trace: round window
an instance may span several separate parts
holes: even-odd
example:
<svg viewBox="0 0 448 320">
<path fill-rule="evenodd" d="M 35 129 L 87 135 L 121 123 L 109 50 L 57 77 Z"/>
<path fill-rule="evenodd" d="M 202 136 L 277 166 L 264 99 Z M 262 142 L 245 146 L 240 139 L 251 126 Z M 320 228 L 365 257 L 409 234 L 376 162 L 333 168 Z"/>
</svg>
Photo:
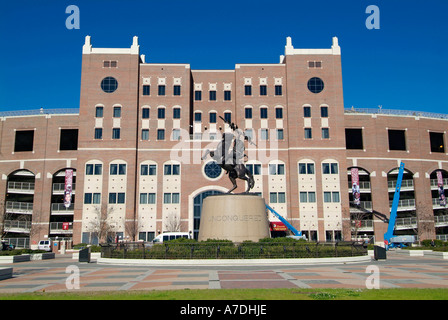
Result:
<svg viewBox="0 0 448 320">
<path fill-rule="evenodd" d="M 207 163 L 204 168 L 204 172 L 207 177 L 211 179 L 215 179 L 219 177 L 221 174 L 222 170 L 220 166 L 218 165 L 216 161 L 212 161 L 208 163 Z"/>
<path fill-rule="evenodd" d="M 321 79 L 317 77 L 314 77 L 309 80 L 307 85 L 309 90 L 314 93 L 320 93 L 324 88 L 324 83 Z"/>
<path fill-rule="evenodd" d="M 102 80 L 101 85 L 102 90 L 107 93 L 111 93 L 115 91 L 118 87 L 118 83 L 116 79 L 112 77 L 107 77 Z"/>
</svg>

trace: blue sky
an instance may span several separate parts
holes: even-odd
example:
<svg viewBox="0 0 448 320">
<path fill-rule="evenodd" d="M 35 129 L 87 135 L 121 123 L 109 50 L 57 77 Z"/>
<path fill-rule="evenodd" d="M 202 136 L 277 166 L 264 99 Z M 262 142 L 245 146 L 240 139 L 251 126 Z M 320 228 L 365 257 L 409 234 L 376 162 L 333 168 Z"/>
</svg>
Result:
<svg viewBox="0 0 448 320">
<path fill-rule="evenodd" d="M 374 108 L 381 104 L 385 108 L 448 113 L 448 62 L 446 58 L 448 50 L 448 0 L 373 0 L 269 1 L 265 0 L 247 1 L 173 0 L 169 1 L 137 0 L 69 0 L 0 1 L 0 111 L 48 108 L 79 108 L 82 47 L 86 35 L 91 35 L 93 47 L 131 47 L 133 35 L 139 36 L 140 51 L 150 63 L 190 63 L 193 69 L 233 69 L 236 63 L 278 63 L 279 55 L 283 54 L 287 36 L 291 36 L 295 48 L 330 48 L 332 36 L 337 36 L 342 50 L 342 64 L 345 107 Z M 368 16 L 365 12 L 368 5 L 376 5 L 380 10 L 380 30 L 368 30 L 364 24 Z M 80 12 L 80 30 L 66 29 L 66 6 L 78 5 Z"/>
</svg>

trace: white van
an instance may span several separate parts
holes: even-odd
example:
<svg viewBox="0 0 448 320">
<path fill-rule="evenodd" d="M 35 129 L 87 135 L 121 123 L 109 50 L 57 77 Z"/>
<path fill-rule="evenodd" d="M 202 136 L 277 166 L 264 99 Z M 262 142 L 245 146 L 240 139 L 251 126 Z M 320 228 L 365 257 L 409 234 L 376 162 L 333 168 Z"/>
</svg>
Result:
<svg viewBox="0 0 448 320">
<path fill-rule="evenodd" d="M 153 239 L 153 243 L 162 243 L 165 241 L 174 240 L 180 238 L 192 239 L 190 233 L 186 232 L 168 232 L 159 235 Z"/>
<path fill-rule="evenodd" d="M 38 246 L 38 250 L 52 251 L 51 244 L 51 240 L 41 240 L 40 242 L 39 240 Z"/>
</svg>

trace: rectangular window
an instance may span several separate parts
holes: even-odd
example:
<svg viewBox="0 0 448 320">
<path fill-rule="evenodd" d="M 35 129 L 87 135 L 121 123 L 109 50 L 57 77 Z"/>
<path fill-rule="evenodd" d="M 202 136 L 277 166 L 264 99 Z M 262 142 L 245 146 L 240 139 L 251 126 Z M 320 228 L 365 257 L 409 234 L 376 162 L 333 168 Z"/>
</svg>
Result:
<svg viewBox="0 0 448 320">
<path fill-rule="evenodd" d="M 252 86 L 250 85 L 245 85 L 244 88 L 245 92 L 245 96 L 251 96 L 252 94 Z"/>
<path fill-rule="evenodd" d="M 165 85 L 159 85 L 158 88 L 158 95 L 161 96 L 165 96 Z"/>
<path fill-rule="evenodd" d="M 321 109 L 321 117 L 323 118 L 327 118 L 328 116 L 328 107 L 326 106 L 322 106 Z"/>
<path fill-rule="evenodd" d="M 314 164 L 312 163 L 299 163 L 299 174 L 314 174 Z"/>
<path fill-rule="evenodd" d="M 332 202 L 336 203 L 340 202 L 340 199 L 339 192 L 332 192 Z"/>
<path fill-rule="evenodd" d="M 164 193 L 164 204 L 170 204 L 171 202 L 171 193 Z"/>
<path fill-rule="evenodd" d="M 224 100 L 227 101 L 231 101 L 231 92 L 230 90 L 226 90 L 225 92 L 224 90 Z"/>
<path fill-rule="evenodd" d="M 110 164 L 110 175 L 117 175 L 118 171 L 118 164 Z"/>
<path fill-rule="evenodd" d="M 117 202 L 117 193 L 109 193 L 109 202 L 107 203 L 112 204 L 116 204 Z"/>
<path fill-rule="evenodd" d="M 178 193 L 172 193 L 172 203 L 174 204 L 178 204 L 180 201 L 180 194 Z"/>
<path fill-rule="evenodd" d="M 253 139 L 253 129 L 245 129 L 244 133 L 247 138 L 248 136 L 249 141 L 252 141 Z"/>
<path fill-rule="evenodd" d="M 143 85 L 143 95 L 145 96 L 149 96 L 150 94 L 150 85 Z"/>
<path fill-rule="evenodd" d="M 60 143 L 59 150 L 77 150 L 78 148 L 78 129 L 61 129 L 60 136 Z"/>
<path fill-rule="evenodd" d="M 141 139 L 144 140 L 149 140 L 149 129 L 142 129 Z"/>
<path fill-rule="evenodd" d="M 195 101 L 201 101 L 202 99 L 202 91 L 195 91 L 194 95 L 195 97 Z"/>
<path fill-rule="evenodd" d="M 308 196 L 307 192 L 300 192 L 300 202 L 303 203 L 307 203 L 308 201 Z"/>
<path fill-rule="evenodd" d="M 405 130 L 390 130 L 389 128 L 388 132 L 389 144 L 389 150 L 407 151 L 406 146 Z"/>
<path fill-rule="evenodd" d="M 172 141 L 179 141 L 181 136 L 181 134 L 180 129 L 173 129 L 172 134 Z"/>
<path fill-rule="evenodd" d="M 276 108 L 275 111 L 276 115 L 276 119 L 283 119 L 283 108 Z"/>
<path fill-rule="evenodd" d="M 315 192 L 308 192 L 308 202 L 311 203 L 315 203 L 316 201 L 316 197 Z"/>
<path fill-rule="evenodd" d="M 362 129 L 347 129 L 346 127 L 345 131 L 346 145 L 346 149 L 351 150 L 363 150 L 363 133 Z"/>
<path fill-rule="evenodd" d="M 165 140 L 165 129 L 157 129 L 157 140 Z"/>
<path fill-rule="evenodd" d="M 260 118 L 263 119 L 267 119 L 268 117 L 268 109 L 266 108 L 260 108 Z"/>
<path fill-rule="evenodd" d="M 124 204 L 125 202 L 125 193 L 117 193 L 117 204 Z"/>
<path fill-rule="evenodd" d="M 102 175 L 102 164 L 95 164 L 94 167 L 94 175 Z"/>
<path fill-rule="evenodd" d="M 100 204 L 101 200 L 101 193 L 93 193 L 93 204 Z"/>
<path fill-rule="evenodd" d="M 312 139 L 312 129 L 310 128 L 305 128 L 304 131 L 304 135 L 305 139 Z"/>
<path fill-rule="evenodd" d="M 430 146 L 431 152 L 441 153 L 445 153 L 444 140 L 444 133 L 430 132 L 429 131 L 430 139 Z"/>
<path fill-rule="evenodd" d="M 282 96 L 282 85 L 275 85 L 275 95 L 278 96 Z"/>
<path fill-rule="evenodd" d="M 181 86 L 179 85 L 174 85 L 173 88 L 173 95 L 176 96 L 180 96 L 181 94 Z"/>
<path fill-rule="evenodd" d="M 216 115 L 217 117 L 217 114 L 213 112 L 209 114 L 209 119 L 210 123 L 216 123 L 217 119 Z"/>
<path fill-rule="evenodd" d="M 103 114 L 104 108 L 101 106 L 97 106 L 99 107 L 96 107 L 95 113 L 95 117 L 100 118 L 104 117 L 103 116 Z"/>
<path fill-rule="evenodd" d="M 272 175 L 284 175 L 285 173 L 285 169 L 284 164 L 269 164 L 269 174 Z"/>
<path fill-rule="evenodd" d="M 270 195 L 270 203 L 277 203 L 277 193 L 275 192 L 271 192 Z"/>
<path fill-rule="evenodd" d="M 165 119 L 165 108 L 158 108 L 158 119 Z"/>
<path fill-rule="evenodd" d="M 156 202 L 156 194 L 154 193 L 148 193 L 148 204 L 155 204 Z"/>
<path fill-rule="evenodd" d="M 142 164 L 141 166 L 140 175 L 144 176 L 148 175 L 149 166 L 148 165 L 144 165 Z"/>
<path fill-rule="evenodd" d="M 85 193 L 84 196 L 84 204 L 91 204 L 92 202 L 92 193 Z"/>
<path fill-rule="evenodd" d="M 267 94 L 267 86 L 265 85 L 260 85 L 260 96 L 266 96 Z"/>
<path fill-rule="evenodd" d="M 143 108 L 142 111 L 142 119 L 149 119 L 150 117 L 150 109 L 148 108 Z"/>
<path fill-rule="evenodd" d="M 179 108 L 174 108 L 173 111 L 173 119 L 180 119 L 181 117 L 181 109 Z"/>
<path fill-rule="evenodd" d="M 112 139 L 120 139 L 120 128 L 113 128 L 112 135 Z"/>
<path fill-rule="evenodd" d="M 101 128 L 95 128 L 94 135 L 94 139 L 102 139 L 103 129 Z"/>
<path fill-rule="evenodd" d="M 268 129 L 260 129 L 261 135 L 260 134 L 260 139 L 263 141 L 267 141 L 268 139 Z"/>
<path fill-rule="evenodd" d="M 248 119 L 252 119 L 252 108 L 245 108 L 245 118 Z"/>
<path fill-rule="evenodd" d="M 202 113 L 200 112 L 196 112 L 194 115 L 194 121 L 197 122 L 201 122 L 202 120 Z"/>
<path fill-rule="evenodd" d="M 224 120 L 229 123 L 231 122 L 231 114 L 230 112 L 226 112 L 225 114 L 224 112 Z"/>
<path fill-rule="evenodd" d="M 15 138 L 14 152 L 20 152 L 33 151 L 34 135 L 34 130 L 28 130 L 24 131 L 16 131 Z"/>
<path fill-rule="evenodd" d="M 306 118 L 307 118 L 311 117 L 311 107 L 307 106 L 305 106 L 304 108 L 303 106 L 304 116 Z"/>
<path fill-rule="evenodd" d="M 324 202 L 327 203 L 331 203 L 332 197 L 331 192 L 324 192 Z"/>
<path fill-rule="evenodd" d="M 120 118 L 121 116 L 121 107 L 117 106 L 116 105 L 113 109 L 113 117 L 116 118 Z"/>
<path fill-rule="evenodd" d="M 276 130 L 277 132 L 277 140 L 284 140 L 284 130 L 282 129 L 278 129 Z"/>
<path fill-rule="evenodd" d="M 140 193 L 140 204 L 147 204 L 148 202 L 148 194 L 146 193 Z"/>
<path fill-rule="evenodd" d="M 278 195 L 278 203 L 285 203 L 286 201 L 286 197 L 284 192 L 279 192 Z"/>
<path fill-rule="evenodd" d="M 156 171 L 157 167 L 156 165 L 149 165 L 149 170 L 148 174 L 151 175 L 156 175 Z"/>
<path fill-rule="evenodd" d="M 216 91 L 212 90 L 214 91 L 209 91 L 209 100 L 212 101 L 216 101 Z"/>
<path fill-rule="evenodd" d="M 87 164 L 86 167 L 86 175 L 93 175 L 94 167 L 94 165 L 92 164 Z"/>
<path fill-rule="evenodd" d="M 322 139 L 329 139 L 329 128 L 322 128 Z"/>
</svg>

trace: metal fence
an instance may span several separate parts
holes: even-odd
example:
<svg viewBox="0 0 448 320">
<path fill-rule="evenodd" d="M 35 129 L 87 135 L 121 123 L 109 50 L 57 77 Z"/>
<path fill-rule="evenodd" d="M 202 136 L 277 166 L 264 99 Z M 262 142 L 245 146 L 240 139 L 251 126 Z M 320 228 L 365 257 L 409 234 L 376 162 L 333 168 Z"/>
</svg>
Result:
<svg viewBox="0 0 448 320">
<path fill-rule="evenodd" d="M 131 243 L 101 244 L 101 257 L 106 258 L 137 259 L 267 259 L 290 258 L 310 258 L 339 257 L 358 256 L 367 255 L 367 247 L 361 242 L 301 242 L 293 243 L 289 242 L 281 243 L 247 243 L 235 244 L 226 242 L 220 243 L 215 242 L 211 243 L 176 243 L 176 242 L 160 244 L 155 244 L 139 242 Z"/>
</svg>

